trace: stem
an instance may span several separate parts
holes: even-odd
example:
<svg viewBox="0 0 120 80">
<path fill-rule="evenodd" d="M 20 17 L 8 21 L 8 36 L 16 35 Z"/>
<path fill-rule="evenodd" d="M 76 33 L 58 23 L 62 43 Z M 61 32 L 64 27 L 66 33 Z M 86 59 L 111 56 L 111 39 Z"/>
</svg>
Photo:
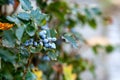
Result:
<svg viewBox="0 0 120 80">
<path fill-rule="evenodd" d="M 14 14 L 16 11 L 19 5 L 20 4 L 18 0 L 14 0 L 15 4 L 13 6 L 14 11 L 13 9 L 13 11 L 10 15 Z"/>
<path fill-rule="evenodd" d="M 25 80 L 25 77 L 29 67 L 31 63 L 33 56 L 35 55 L 31 53 L 28 59 L 28 61 L 26 65 L 26 69 L 24 71 L 23 75 L 23 79 L 21 80 Z"/>
</svg>

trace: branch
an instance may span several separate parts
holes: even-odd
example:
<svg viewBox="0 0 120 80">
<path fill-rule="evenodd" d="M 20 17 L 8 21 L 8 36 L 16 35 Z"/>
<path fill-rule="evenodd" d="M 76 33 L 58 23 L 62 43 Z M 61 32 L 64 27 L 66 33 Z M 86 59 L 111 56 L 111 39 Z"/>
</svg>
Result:
<svg viewBox="0 0 120 80">
<path fill-rule="evenodd" d="M 35 55 L 31 53 L 28 59 L 28 61 L 26 65 L 26 69 L 24 71 L 23 75 L 23 79 L 21 80 L 25 80 L 25 77 L 29 67 L 31 63 L 33 56 Z"/>
</svg>

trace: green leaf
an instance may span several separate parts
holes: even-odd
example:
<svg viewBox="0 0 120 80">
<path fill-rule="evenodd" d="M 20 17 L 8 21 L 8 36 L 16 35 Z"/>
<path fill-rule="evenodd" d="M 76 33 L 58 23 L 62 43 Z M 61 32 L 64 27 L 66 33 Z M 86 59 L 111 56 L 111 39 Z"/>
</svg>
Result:
<svg viewBox="0 0 120 80">
<path fill-rule="evenodd" d="M 50 37 L 55 37 L 57 35 L 57 31 L 53 29 L 49 29 L 51 30 L 47 30 L 47 36 Z"/>
<path fill-rule="evenodd" d="M 32 10 L 30 15 L 31 15 L 33 21 L 37 23 L 37 25 L 42 26 L 46 24 L 46 19 L 47 15 L 42 13 L 41 13 L 39 9 L 35 9 L 37 10 Z"/>
<path fill-rule="evenodd" d="M 25 80 L 36 80 L 36 78 L 35 74 L 34 74 L 30 71 L 28 71 L 26 75 Z"/>
<path fill-rule="evenodd" d="M 23 43 L 27 42 L 25 41 L 31 38 L 30 37 L 25 31 L 21 40 L 22 44 Z"/>
<path fill-rule="evenodd" d="M 21 20 L 26 20 L 26 21 L 30 20 L 30 15 L 27 13 L 23 12 L 18 14 L 18 18 L 23 19 Z"/>
<path fill-rule="evenodd" d="M 34 26 L 30 26 L 32 25 L 28 26 L 27 25 L 26 31 L 29 36 L 34 36 L 36 31 Z"/>
<path fill-rule="evenodd" d="M 76 39 L 79 40 L 83 42 L 85 41 L 82 35 L 78 32 L 72 31 L 74 32 L 72 32 Z"/>
<path fill-rule="evenodd" d="M 24 47 L 20 47 L 20 51 L 19 51 L 21 55 L 22 56 L 24 56 L 21 58 L 28 57 L 29 56 L 29 52 L 28 49 L 27 49 Z"/>
<path fill-rule="evenodd" d="M 86 16 L 82 14 L 78 13 L 77 16 L 79 21 L 83 24 L 85 24 L 86 20 Z"/>
<path fill-rule="evenodd" d="M 3 37 L 2 42 L 3 46 L 10 47 L 14 47 L 15 45 L 15 37 L 13 33 L 12 34 L 12 30 L 6 30 L 8 31 L 3 31 Z"/>
<path fill-rule="evenodd" d="M 92 19 L 93 17 L 89 9 L 85 8 L 85 12 L 88 19 Z"/>
<path fill-rule="evenodd" d="M 91 9 L 94 13 L 94 14 L 99 15 L 101 15 L 102 14 L 100 10 L 98 10 L 100 9 L 95 7 Z"/>
<path fill-rule="evenodd" d="M 72 19 L 68 19 L 69 23 L 68 27 L 71 28 L 72 28 L 76 25 L 76 21 Z"/>
<path fill-rule="evenodd" d="M 112 52 L 114 50 L 113 46 L 109 45 L 108 45 L 104 48 L 107 50 L 105 51 L 109 53 Z"/>
<path fill-rule="evenodd" d="M 39 17 L 38 17 L 41 13 L 39 9 L 37 8 L 36 10 L 32 10 L 30 14 L 33 20 L 33 17 L 35 19 L 39 19 Z"/>
<path fill-rule="evenodd" d="M 7 20 L 11 21 L 9 22 L 14 22 L 16 24 L 20 24 L 20 20 L 14 16 L 15 17 L 7 16 Z"/>
<path fill-rule="evenodd" d="M 63 36 L 67 41 L 71 43 L 74 48 L 78 47 L 77 46 L 77 44 L 74 38 L 73 37 L 66 34 L 66 35 Z"/>
<path fill-rule="evenodd" d="M 93 46 L 92 49 L 95 54 L 99 53 L 98 52 L 97 50 L 97 46 Z"/>
<path fill-rule="evenodd" d="M 21 40 L 22 37 L 24 32 L 24 27 L 22 26 L 17 28 L 15 33 L 17 38 L 19 39 L 17 40 Z"/>
<path fill-rule="evenodd" d="M 29 48 L 31 53 L 37 53 L 41 51 L 42 47 L 40 46 L 34 47 L 30 46 Z"/>
<path fill-rule="evenodd" d="M 15 61 L 15 57 L 16 56 L 12 55 L 13 54 L 10 50 L 3 48 L 0 47 L 0 56 L 4 61 L 13 62 Z"/>
<path fill-rule="evenodd" d="M 1 74 L 2 72 L 2 76 L 0 73 L 0 78 L 1 80 L 2 78 L 1 77 L 4 77 L 5 80 L 13 80 L 14 76 L 13 78 L 12 72 L 13 73 L 15 68 L 13 63 L 4 61 L 3 59 L 1 62 L 1 65 L 2 63 L 0 72 Z"/>
<path fill-rule="evenodd" d="M 97 27 L 97 25 L 95 19 L 92 19 L 88 21 L 89 24 L 91 28 L 96 29 Z"/>
<path fill-rule="evenodd" d="M 22 6 L 23 9 L 26 10 L 31 10 L 32 8 L 31 4 L 29 0 L 20 0 L 20 2 Z"/>
<path fill-rule="evenodd" d="M 58 53 L 53 52 L 55 51 L 50 51 L 46 54 L 52 59 L 50 60 L 57 60 Z"/>
<path fill-rule="evenodd" d="M 92 47 L 93 52 L 96 54 L 98 53 L 98 49 L 101 48 L 102 48 L 104 47 L 100 45 L 96 45 Z"/>
</svg>

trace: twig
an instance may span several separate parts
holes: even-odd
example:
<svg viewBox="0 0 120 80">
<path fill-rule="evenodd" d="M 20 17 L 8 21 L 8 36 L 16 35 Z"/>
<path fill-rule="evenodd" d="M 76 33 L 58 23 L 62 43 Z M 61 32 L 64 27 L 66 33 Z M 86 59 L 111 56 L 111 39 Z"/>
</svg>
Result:
<svg viewBox="0 0 120 80">
<path fill-rule="evenodd" d="M 25 80 L 25 77 L 28 70 L 29 65 L 30 66 L 32 58 L 33 58 L 34 54 L 31 53 L 28 59 L 28 61 L 26 65 L 26 69 L 24 71 L 23 75 L 23 79 L 21 80 Z"/>
</svg>

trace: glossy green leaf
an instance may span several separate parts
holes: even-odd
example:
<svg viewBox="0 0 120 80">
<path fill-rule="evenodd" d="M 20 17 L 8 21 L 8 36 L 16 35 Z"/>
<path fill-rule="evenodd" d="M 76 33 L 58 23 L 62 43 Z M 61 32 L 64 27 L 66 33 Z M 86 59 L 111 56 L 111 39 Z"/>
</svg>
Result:
<svg viewBox="0 0 120 80">
<path fill-rule="evenodd" d="M 10 50 L 3 48 L 0 47 L 0 56 L 4 61 L 13 62 L 15 61 L 15 57 Z"/>
<path fill-rule="evenodd" d="M 1 64 L 2 69 L 0 71 L 2 74 L 0 76 L 0 79 L 3 79 L 1 77 L 4 77 L 5 80 L 13 80 L 12 72 L 14 68 L 13 64 L 12 64 L 9 62 L 2 61 L 2 66 Z M 9 65 L 9 66 L 8 67 L 8 65 Z"/>
<path fill-rule="evenodd" d="M 26 31 L 29 36 L 34 36 L 36 31 L 34 26 L 27 26 Z"/>
<path fill-rule="evenodd" d="M 20 24 L 20 20 L 19 19 L 15 17 L 7 16 L 7 20 L 11 21 L 9 22 L 13 22 L 17 25 Z"/>
<path fill-rule="evenodd" d="M 67 35 L 64 35 L 64 37 L 67 41 L 71 43 L 74 48 L 78 47 L 77 46 L 76 40 L 71 36 Z"/>
<path fill-rule="evenodd" d="M 31 53 L 39 53 L 41 51 L 42 47 L 40 45 L 36 47 L 34 47 L 30 46 L 29 48 Z"/>
<path fill-rule="evenodd" d="M 36 25 L 42 26 L 46 24 L 46 19 L 47 15 L 40 12 L 39 9 L 35 9 L 37 10 L 32 10 L 31 13 L 32 20 L 38 24 Z"/>
<path fill-rule="evenodd" d="M 57 35 L 57 31 L 53 29 L 49 29 L 48 31 L 47 29 L 47 33 L 48 37 L 55 37 Z"/>
<path fill-rule="evenodd" d="M 39 17 L 41 13 L 39 9 L 38 8 L 35 10 L 31 10 L 30 17 L 31 15 L 32 19 L 39 19 L 38 15 Z"/>
<path fill-rule="evenodd" d="M 46 54 L 52 59 L 50 60 L 57 60 L 58 53 L 53 52 L 55 51 L 50 51 Z"/>
<path fill-rule="evenodd" d="M 8 31 L 3 31 L 3 34 L 2 45 L 8 47 L 14 47 L 15 45 L 15 37 L 12 31 L 13 30 L 6 30 Z"/>
<path fill-rule="evenodd" d="M 29 54 L 28 50 L 24 47 L 20 47 L 20 51 L 19 51 L 21 55 L 21 56 L 25 56 L 23 57 L 22 58 L 30 56 L 29 55 Z"/>
<path fill-rule="evenodd" d="M 20 0 L 20 2 L 22 6 L 23 9 L 26 10 L 31 10 L 32 8 L 31 4 L 29 0 Z"/>
<path fill-rule="evenodd" d="M 30 20 L 30 14 L 23 12 L 18 14 L 18 18 L 23 19 L 21 20 L 26 20 L 26 21 Z"/>
<path fill-rule="evenodd" d="M 15 33 L 18 40 L 21 40 L 22 37 L 24 32 L 24 28 L 25 27 L 21 26 L 17 28 Z"/>
</svg>

